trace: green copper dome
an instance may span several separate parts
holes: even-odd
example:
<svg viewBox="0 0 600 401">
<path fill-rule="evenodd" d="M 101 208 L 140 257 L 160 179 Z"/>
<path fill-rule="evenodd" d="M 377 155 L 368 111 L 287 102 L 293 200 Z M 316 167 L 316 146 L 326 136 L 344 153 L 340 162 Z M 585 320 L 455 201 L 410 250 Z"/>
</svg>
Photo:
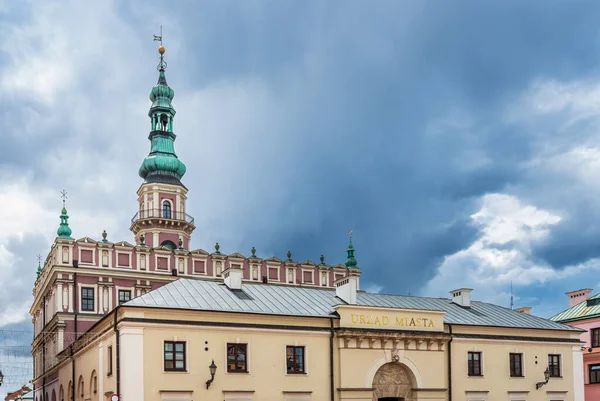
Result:
<svg viewBox="0 0 600 401">
<path fill-rule="evenodd" d="M 347 258 L 345 262 L 345 266 L 348 268 L 356 268 L 357 266 L 357 262 L 354 256 L 354 250 L 352 242 L 352 240 L 350 240 L 350 241 L 347 252 L 348 254 Z"/>
<path fill-rule="evenodd" d="M 72 231 L 69 226 L 68 224 L 68 220 L 69 216 L 68 216 L 66 208 L 63 206 L 61 213 L 60 219 L 61 219 L 60 225 L 57 231 L 57 234 L 59 238 L 70 238 Z"/>
<path fill-rule="evenodd" d="M 147 182 L 158 182 L 176 184 L 180 184 L 180 181 L 186 171 L 186 167 L 178 158 L 174 149 L 174 143 L 176 136 L 173 132 L 173 120 L 176 113 L 171 103 L 174 96 L 174 92 L 167 84 L 164 67 L 161 60 L 158 82 L 152 89 L 149 97 L 152 103 L 149 113 L 151 120 L 151 131 L 149 137 L 151 144 L 151 149 L 149 154 L 144 160 L 139 170 L 139 175 Z"/>
</svg>

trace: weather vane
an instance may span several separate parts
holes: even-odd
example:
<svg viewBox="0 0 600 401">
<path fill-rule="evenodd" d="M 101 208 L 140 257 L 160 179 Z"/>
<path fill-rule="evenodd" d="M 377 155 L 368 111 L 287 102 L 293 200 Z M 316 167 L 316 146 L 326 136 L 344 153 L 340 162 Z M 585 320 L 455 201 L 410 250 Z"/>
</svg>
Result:
<svg viewBox="0 0 600 401">
<path fill-rule="evenodd" d="M 162 40 L 162 24 L 160 27 L 160 36 L 154 35 L 153 36 L 153 40 L 156 41 L 160 41 L 161 46 L 163 45 Z"/>
<path fill-rule="evenodd" d="M 37 254 L 38 264 L 41 264 L 42 256 L 41 254 Z"/>
<path fill-rule="evenodd" d="M 160 55 L 160 61 L 157 67 L 159 71 L 166 69 L 167 65 L 167 64 L 164 60 L 164 56 L 165 48 L 164 48 L 162 40 L 163 36 L 162 29 L 162 24 L 160 27 L 160 35 L 153 35 L 153 41 L 159 41 L 160 45 L 158 51 Z"/>
<path fill-rule="evenodd" d="M 63 190 L 59 193 L 61 193 L 61 197 L 63 202 L 63 207 L 65 207 L 65 202 L 67 198 L 67 194 L 66 190 Z"/>
</svg>

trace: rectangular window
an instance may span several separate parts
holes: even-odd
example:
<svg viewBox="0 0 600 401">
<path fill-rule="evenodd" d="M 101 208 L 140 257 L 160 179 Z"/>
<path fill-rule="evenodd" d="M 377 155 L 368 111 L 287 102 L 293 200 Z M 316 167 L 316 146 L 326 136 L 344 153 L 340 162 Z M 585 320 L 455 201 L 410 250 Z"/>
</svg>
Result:
<svg viewBox="0 0 600 401">
<path fill-rule="evenodd" d="M 91 250 L 81 250 L 81 262 L 84 263 L 93 263 L 93 251 Z"/>
<path fill-rule="evenodd" d="M 164 341 L 164 371 L 186 371 L 185 342 Z"/>
<path fill-rule="evenodd" d="M 94 305 L 95 305 L 94 298 L 94 288 L 87 288 L 83 287 L 82 289 L 81 287 L 81 310 L 84 311 L 93 311 L 95 310 Z"/>
<path fill-rule="evenodd" d="M 596 328 L 591 330 L 591 346 L 595 348 L 596 347 L 600 347 L 600 328 Z"/>
<path fill-rule="evenodd" d="M 117 253 L 117 262 L 119 266 L 129 266 L 129 261 L 130 257 L 129 254 L 125 253 Z"/>
<path fill-rule="evenodd" d="M 482 376 L 481 365 L 481 352 L 468 352 L 468 376 Z"/>
<path fill-rule="evenodd" d="M 205 262 L 196 260 L 195 262 L 194 260 L 194 272 L 197 273 L 205 273 Z"/>
<path fill-rule="evenodd" d="M 550 373 L 550 377 L 562 377 L 561 375 L 560 360 L 560 355 L 553 354 L 549 354 L 548 357 L 548 366 Z"/>
<path fill-rule="evenodd" d="M 131 290 L 119 290 L 118 294 L 119 296 L 119 305 L 121 305 L 131 300 Z"/>
<path fill-rule="evenodd" d="M 522 354 L 520 353 L 510 353 L 509 355 L 510 373 L 510 377 L 523 377 L 522 360 Z"/>
<path fill-rule="evenodd" d="M 305 361 L 304 357 L 305 351 L 305 346 L 287 346 L 286 349 L 287 373 L 290 374 L 305 374 Z"/>
<path fill-rule="evenodd" d="M 111 376 L 112 375 L 113 359 L 112 350 L 112 346 L 108 346 L 107 352 L 108 360 L 107 365 L 108 363 L 107 372 L 107 376 Z"/>
<path fill-rule="evenodd" d="M 600 383 L 600 364 L 596 364 L 592 365 L 589 365 L 589 384 L 596 384 Z"/>
<path fill-rule="evenodd" d="M 233 373 L 239 372 L 246 373 L 248 372 L 247 367 L 247 344 L 227 344 L 227 371 Z"/>
</svg>

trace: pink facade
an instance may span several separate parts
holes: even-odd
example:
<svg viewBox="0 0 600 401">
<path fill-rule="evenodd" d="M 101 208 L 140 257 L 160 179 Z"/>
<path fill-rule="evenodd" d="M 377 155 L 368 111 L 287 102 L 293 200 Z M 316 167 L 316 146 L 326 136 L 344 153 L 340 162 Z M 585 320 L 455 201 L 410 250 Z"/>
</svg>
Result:
<svg viewBox="0 0 600 401">
<path fill-rule="evenodd" d="M 600 348 L 596 347 L 592 348 L 591 334 L 593 329 L 600 329 L 600 317 L 586 320 L 584 320 L 577 322 L 567 323 L 568 325 L 586 330 L 581 336 L 581 339 L 585 344 L 586 349 L 583 356 L 584 362 L 585 401 L 593 401 L 600 400 L 600 383 L 590 383 L 590 371 L 596 364 L 599 369 L 600 367 Z"/>
</svg>

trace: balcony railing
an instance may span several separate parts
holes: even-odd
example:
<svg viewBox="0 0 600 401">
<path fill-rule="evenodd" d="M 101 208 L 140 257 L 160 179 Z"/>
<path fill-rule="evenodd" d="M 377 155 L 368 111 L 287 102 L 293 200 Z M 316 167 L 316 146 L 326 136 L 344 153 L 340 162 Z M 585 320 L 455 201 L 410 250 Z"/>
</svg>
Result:
<svg viewBox="0 0 600 401">
<path fill-rule="evenodd" d="M 151 209 L 139 211 L 134 215 L 131 221 L 132 224 L 139 220 L 143 219 L 152 218 L 160 218 L 179 221 L 184 221 L 190 224 L 194 225 L 194 218 L 186 213 L 160 209 Z"/>
</svg>

